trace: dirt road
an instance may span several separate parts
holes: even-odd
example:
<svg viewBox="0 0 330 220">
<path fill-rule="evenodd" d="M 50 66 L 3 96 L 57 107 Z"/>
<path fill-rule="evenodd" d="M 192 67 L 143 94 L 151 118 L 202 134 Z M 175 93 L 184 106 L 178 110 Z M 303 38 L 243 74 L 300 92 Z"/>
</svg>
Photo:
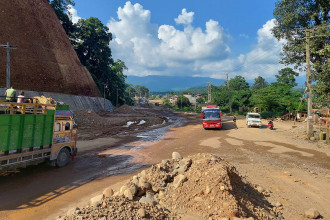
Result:
<svg viewBox="0 0 330 220">
<path fill-rule="evenodd" d="M 159 162 L 163 159 L 170 158 L 173 151 L 179 152 L 184 156 L 202 152 L 216 154 L 234 165 L 242 175 L 246 176 L 251 183 L 258 185 L 260 190 L 265 191 L 270 195 L 266 199 L 272 204 L 280 204 L 284 219 L 304 219 L 303 215 L 305 210 L 314 207 L 320 212 L 324 219 L 330 219 L 330 150 L 326 145 L 311 143 L 299 138 L 299 134 L 292 130 L 290 124 L 274 122 L 276 130 L 272 131 L 266 128 L 246 128 L 244 119 L 237 119 L 238 129 L 233 129 L 230 117 L 224 117 L 224 126 L 222 130 L 202 130 L 200 118 L 194 114 L 186 114 L 187 124 L 181 123 L 181 118 L 176 118 L 178 128 L 172 125 L 161 140 L 157 140 L 165 130 L 163 129 L 139 134 L 140 139 L 132 136 L 122 136 L 84 141 L 90 146 L 102 147 L 92 151 L 81 153 L 75 162 L 61 169 L 53 168 L 43 165 L 26 169 L 19 173 L 14 173 L 0 177 L 1 192 L 0 219 L 53 219 L 57 216 L 65 214 L 69 208 L 85 204 L 91 196 L 99 193 L 106 187 L 112 185 L 115 190 L 120 184 L 139 170 L 143 168 Z"/>
</svg>

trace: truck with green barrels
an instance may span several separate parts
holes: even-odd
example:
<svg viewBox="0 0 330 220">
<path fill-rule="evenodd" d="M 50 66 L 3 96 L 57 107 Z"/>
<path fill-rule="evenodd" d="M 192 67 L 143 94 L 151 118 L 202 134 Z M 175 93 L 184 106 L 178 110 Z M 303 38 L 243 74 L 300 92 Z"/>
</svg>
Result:
<svg viewBox="0 0 330 220">
<path fill-rule="evenodd" d="M 68 164 L 70 160 L 73 160 L 77 152 L 76 144 L 77 138 L 77 126 L 74 121 L 73 113 L 67 105 L 44 104 L 34 103 L 24 103 L 0 102 L 0 170 L 13 169 L 33 164 L 37 164 L 45 161 L 49 161 L 51 165 L 62 167 Z"/>
</svg>

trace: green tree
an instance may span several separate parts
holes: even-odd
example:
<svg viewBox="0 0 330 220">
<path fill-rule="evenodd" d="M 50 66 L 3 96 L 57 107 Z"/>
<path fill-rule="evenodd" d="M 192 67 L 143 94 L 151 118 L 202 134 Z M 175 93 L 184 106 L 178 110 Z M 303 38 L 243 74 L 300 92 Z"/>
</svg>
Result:
<svg viewBox="0 0 330 220">
<path fill-rule="evenodd" d="M 229 110 L 228 101 L 229 103 L 228 91 L 227 86 L 223 85 L 222 85 L 218 87 L 214 86 L 212 86 L 211 93 L 212 103 L 222 107 L 222 108 L 226 109 L 228 108 Z"/>
<path fill-rule="evenodd" d="M 148 98 L 149 94 L 149 89 L 147 87 L 139 85 L 136 85 L 134 88 L 136 92 L 136 94 L 137 96 L 142 98 L 144 97 Z"/>
<path fill-rule="evenodd" d="M 295 77 L 300 75 L 298 73 L 294 71 L 290 68 L 285 68 L 280 70 L 278 75 L 275 75 L 275 76 L 277 79 L 277 83 L 283 84 L 289 86 L 291 88 L 297 85 Z"/>
<path fill-rule="evenodd" d="M 182 95 L 178 96 L 176 105 L 180 108 L 189 107 L 191 105 L 188 98 Z"/>
<path fill-rule="evenodd" d="M 284 68 L 276 75 L 277 81 L 264 88 L 262 88 L 254 92 L 251 98 L 251 103 L 255 106 L 259 107 L 264 111 L 271 112 L 272 115 L 281 115 L 287 111 L 292 112 L 298 108 L 300 100 L 301 94 L 300 92 L 294 92 L 292 88 L 296 86 L 295 77 L 299 75 L 290 68 Z"/>
<path fill-rule="evenodd" d="M 82 64 L 87 67 L 97 85 L 101 89 L 103 88 L 103 84 L 108 82 L 109 75 L 111 74 L 111 69 L 110 65 L 112 65 L 113 61 L 111 57 L 111 51 L 109 47 L 109 42 L 111 41 L 112 37 L 111 33 L 108 32 L 108 28 L 102 24 L 102 22 L 96 18 L 92 17 L 88 19 L 80 19 L 77 24 L 77 29 L 76 36 L 79 40 L 75 42 L 74 47 L 79 58 Z"/>
<path fill-rule="evenodd" d="M 249 88 L 249 84 L 246 82 L 245 78 L 239 75 L 229 80 L 230 92 L 231 94 L 232 108 L 234 111 L 238 111 L 239 109 L 239 107 L 247 107 L 251 104 L 250 103 L 251 92 Z"/>
<path fill-rule="evenodd" d="M 318 86 L 314 89 L 323 97 L 327 97 L 330 92 L 330 72 L 329 61 L 330 57 L 329 34 L 329 18 L 330 5 L 328 0 L 281 0 L 276 3 L 274 13 L 276 20 L 276 24 L 272 31 L 277 39 L 285 39 L 286 43 L 283 48 L 282 59 L 281 63 L 288 64 L 295 64 L 295 67 L 300 69 L 306 64 L 305 53 L 305 42 L 306 32 L 310 32 L 310 43 L 311 61 L 313 65 L 312 72 L 314 81 L 317 81 Z M 330 100 L 325 102 L 330 102 Z"/>
<path fill-rule="evenodd" d="M 250 88 L 254 91 L 267 87 L 269 85 L 263 77 L 259 76 L 258 77 L 254 79 L 254 83 L 252 87 Z"/>
<path fill-rule="evenodd" d="M 246 81 L 245 78 L 239 75 L 238 75 L 233 78 L 229 80 L 229 86 L 231 91 L 234 90 L 244 90 L 249 89 L 249 85 Z"/>
<path fill-rule="evenodd" d="M 49 0 L 49 2 L 51 6 L 54 10 L 64 29 L 72 44 L 74 42 L 75 36 L 74 36 L 76 28 L 74 24 L 72 23 L 71 19 L 71 15 L 67 9 L 71 6 L 70 5 L 74 6 L 75 4 L 73 0 Z"/>
<path fill-rule="evenodd" d="M 108 72 L 107 81 L 108 79 L 109 94 L 109 98 L 112 103 L 115 103 L 121 105 L 125 103 L 126 103 L 126 101 L 130 102 L 128 103 L 129 105 L 132 101 L 133 100 L 129 100 L 129 95 L 126 91 L 127 84 L 125 83 L 126 75 L 124 75 L 124 70 L 128 70 L 124 62 L 119 59 L 118 60 L 114 62 L 111 66 L 111 71 Z"/>
</svg>

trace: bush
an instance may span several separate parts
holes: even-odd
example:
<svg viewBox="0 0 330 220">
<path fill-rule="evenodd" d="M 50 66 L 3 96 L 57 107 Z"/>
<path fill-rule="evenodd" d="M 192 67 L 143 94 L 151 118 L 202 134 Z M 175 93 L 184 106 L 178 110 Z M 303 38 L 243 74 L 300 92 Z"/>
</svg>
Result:
<svg viewBox="0 0 330 220">
<path fill-rule="evenodd" d="M 265 119 L 270 118 L 275 115 L 274 114 L 274 113 L 270 111 L 265 111 L 260 113 L 261 117 Z"/>
</svg>

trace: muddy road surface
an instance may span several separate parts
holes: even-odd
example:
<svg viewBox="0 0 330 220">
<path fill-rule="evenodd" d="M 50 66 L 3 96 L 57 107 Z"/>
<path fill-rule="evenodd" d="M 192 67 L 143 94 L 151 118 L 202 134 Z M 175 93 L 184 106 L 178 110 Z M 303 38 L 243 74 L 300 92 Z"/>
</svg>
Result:
<svg viewBox="0 0 330 220">
<path fill-rule="evenodd" d="M 329 146 L 314 142 L 309 142 L 300 138 L 301 134 L 292 129 L 290 124 L 282 122 L 275 122 L 275 130 L 269 130 L 266 125 L 262 129 L 254 128 L 247 128 L 243 118 L 237 121 L 238 129 L 234 129 L 230 117 L 223 116 L 223 128 L 219 130 L 203 130 L 201 120 L 197 114 L 185 114 L 184 117 L 172 116 L 170 126 L 154 129 L 133 135 L 106 137 L 90 140 L 80 141 L 80 145 L 95 146 L 94 150 L 80 153 L 76 160 L 65 167 L 60 169 L 42 165 L 27 168 L 15 173 L 8 173 L 0 177 L 1 192 L 0 219 L 56 219 L 56 216 L 66 214 L 68 209 L 87 203 L 90 197 L 101 192 L 106 187 L 111 186 L 115 189 L 123 182 L 140 170 L 164 159 L 171 158 L 172 151 L 176 151 L 185 156 L 200 153 L 213 153 L 223 158 L 235 166 L 239 172 L 262 191 L 266 191 L 268 195 L 266 199 L 272 204 L 279 206 L 282 211 L 284 219 L 305 219 L 303 215 L 305 210 L 314 207 L 321 213 L 323 219 L 330 219 L 330 153 Z"/>
</svg>

